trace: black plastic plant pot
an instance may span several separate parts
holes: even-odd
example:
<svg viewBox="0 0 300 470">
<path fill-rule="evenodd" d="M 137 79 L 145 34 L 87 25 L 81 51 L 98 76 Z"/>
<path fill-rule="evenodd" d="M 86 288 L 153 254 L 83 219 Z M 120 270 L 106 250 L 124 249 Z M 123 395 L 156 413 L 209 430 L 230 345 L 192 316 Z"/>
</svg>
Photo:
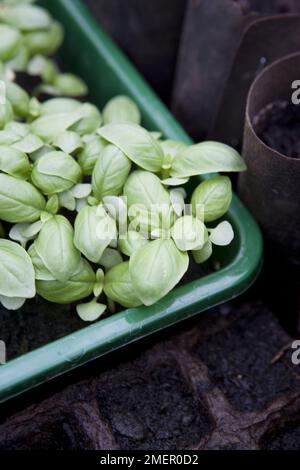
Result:
<svg viewBox="0 0 300 470">
<path fill-rule="evenodd" d="M 103 27 L 122 48 L 158 93 L 165 101 L 169 101 L 175 69 L 182 24 L 187 0 L 152 0 L 148 2 L 141 0 L 85 0 L 92 13 Z"/>
<path fill-rule="evenodd" d="M 250 209 L 261 225 L 266 238 L 276 250 L 277 255 L 282 256 L 291 264 L 300 267 L 300 113 L 299 92 L 294 81 L 300 79 L 300 53 L 295 53 L 275 62 L 260 73 L 254 82 L 250 90 L 247 103 L 243 155 L 249 170 L 239 177 L 239 193 L 241 198 Z"/>
</svg>

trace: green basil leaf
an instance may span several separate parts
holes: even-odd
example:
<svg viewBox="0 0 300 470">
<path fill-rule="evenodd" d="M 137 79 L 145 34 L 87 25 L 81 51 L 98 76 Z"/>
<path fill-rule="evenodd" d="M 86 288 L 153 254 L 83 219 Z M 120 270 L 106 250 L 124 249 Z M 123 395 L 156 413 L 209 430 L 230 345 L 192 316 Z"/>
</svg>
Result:
<svg viewBox="0 0 300 470">
<path fill-rule="evenodd" d="M 161 132 L 155 131 L 151 131 L 150 133 L 153 138 L 158 141 L 160 140 L 163 134 Z"/>
<path fill-rule="evenodd" d="M 141 233 L 131 230 L 129 230 L 124 236 L 124 238 L 119 238 L 119 248 L 122 253 L 130 257 L 136 251 L 149 243 L 149 239 L 148 241 Z"/>
<path fill-rule="evenodd" d="M 80 116 L 80 120 L 75 123 L 71 126 L 71 130 L 72 130 L 80 135 L 88 134 L 94 132 L 101 124 L 102 120 L 102 116 L 97 107 L 92 104 L 88 103 L 84 103 L 79 108 L 78 112 Z"/>
<path fill-rule="evenodd" d="M 55 279 L 51 273 L 47 268 L 44 263 L 42 259 L 37 252 L 36 247 L 34 242 L 29 248 L 28 250 L 28 254 L 30 257 L 34 268 L 35 274 L 35 280 L 51 281 L 55 281 Z M 22 224 L 17 224 L 20 225 Z"/>
<path fill-rule="evenodd" d="M 11 240 L 19 242 L 24 248 L 28 242 L 28 238 L 22 232 L 32 224 L 26 223 L 20 223 L 12 226 L 9 232 L 9 237 Z"/>
<path fill-rule="evenodd" d="M 41 55 L 35 55 L 29 62 L 27 68 L 27 74 L 34 76 L 40 76 L 44 83 L 52 83 L 55 77 L 58 73 L 57 67 L 54 61 L 45 57 Z"/>
<path fill-rule="evenodd" d="M 6 82 L 6 96 L 12 106 L 14 112 L 17 117 L 25 118 L 28 115 L 29 109 L 30 98 L 28 94 L 25 90 L 15 83 L 11 82 Z"/>
<path fill-rule="evenodd" d="M 143 304 L 137 296 L 133 285 L 131 279 L 129 271 L 129 262 L 124 262 L 118 265 L 117 265 L 111 269 L 106 273 L 104 285 L 104 292 L 106 296 L 123 306 L 128 308 L 133 307 L 137 307 Z"/>
<path fill-rule="evenodd" d="M 78 97 L 86 95 L 88 93 L 88 89 L 85 83 L 78 77 L 72 74 L 63 73 L 65 74 L 57 74 L 53 80 L 52 85 L 58 90 L 61 95 Z"/>
<path fill-rule="evenodd" d="M 131 222 L 130 228 L 137 231 L 141 231 L 146 233 L 154 230 L 171 226 L 174 219 L 171 207 L 170 197 L 168 192 L 162 184 L 157 176 L 149 172 L 143 171 L 134 171 L 129 177 L 124 187 L 124 195 L 127 199 L 128 211 L 129 218 Z"/>
<path fill-rule="evenodd" d="M 136 204 L 140 204 L 144 205 L 146 209 L 151 210 L 152 206 L 156 204 L 170 206 L 170 197 L 168 192 L 161 183 L 158 177 L 150 172 L 137 170 L 133 172 L 129 177 L 124 187 L 124 195 L 127 199 L 127 204 L 129 207 Z"/>
<path fill-rule="evenodd" d="M 44 144 L 41 139 L 33 134 L 27 134 L 27 135 L 17 142 L 15 142 L 12 147 L 20 151 L 28 154 L 32 154 L 40 149 L 44 146 Z"/>
<path fill-rule="evenodd" d="M 1 104 L 0 107 L 0 129 L 3 129 L 13 118 L 14 117 L 13 110 L 12 106 L 8 100 L 7 100 L 5 104 Z M 1 31 L 0 33 L 1 35 Z"/>
<path fill-rule="evenodd" d="M 48 269 L 55 279 L 61 282 L 66 282 L 73 274 L 76 270 L 79 264 L 81 258 L 80 253 L 76 248 L 73 241 L 74 233 L 73 228 L 69 221 L 64 217 L 60 215 L 55 215 L 45 222 L 35 242 L 35 247 L 38 254 L 41 258 L 46 268 Z"/>
<path fill-rule="evenodd" d="M 158 240 L 152 241 L 135 252 L 130 259 L 129 264 L 129 269 L 134 291 L 145 305 L 151 305 L 158 301 L 162 298 L 176 286 L 187 270 L 189 265 L 189 258 L 187 253 L 179 250 L 171 239 L 166 240 Z"/>
<path fill-rule="evenodd" d="M 55 151 L 55 148 L 51 146 L 46 144 L 47 145 L 44 145 L 39 149 L 33 152 L 30 156 L 31 161 L 36 162 L 43 156 L 50 153 L 50 152 Z"/>
<path fill-rule="evenodd" d="M 82 320 L 88 322 L 92 322 L 100 318 L 104 313 L 107 309 L 107 306 L 103 304 L 99 304 L 96 300 L 92 300 L 94 301 L 88 303 L 79 305 L 76 307 L 77 313 Z"/>
<path fill-rule="evenodd" d="M 7 25 L 0 24 L 0 35 L 1 39 L 0 46 L 0 61 L 6 61 L 12 58 L 16 53 L 21 41 L 21 36 L 19 32 L 15 29 Z"/>
<path fill-rule="evenodd" d="M 78 301 L 90 296 L 92 294 L 96 279 L 95 273 L 87 261 L 82 259 L 75 273 L 67 281 L 63 282 L 55 280 L 36 280 L 37 293 L 42 297 L 48 301 L 60 304 L 67 304 Z"/>
<path fill-rule="evenodd" d="M 102 266 L 107 270 L 123 262 L 123 259 L 121 255 L 117 250 L 110 248 L 106 248 L 103 253 L 101 259 L 99 263 Z"/>
<path fill-rule="evenodd" d="M 185 190 L 182 188 L 178 188 L 170 191 L 170 198 L 172 206 L 174 211 L 177 216 L 181 216 L 184 211 L 185 207 L 185 199 L 187 195 Z"/>
<path fill-rule="evenodd" d="M 117 229 L 115 221 L 107 214 L 103 206 L 95 206 L 91 207 L 87 206 L 80 211 L 77 216 L 75 222 L 75 233 L 74 242 L 76 247 L 91 261 L 97 263 L 99 262 L 103 254 L 104 250 L 108 247 L 112 240 L 116 237 Z"/>
<path fill-rule="evenodd" d="M 48 12 L 44 9 L 40 7 L 32 5 L 22 4 L 0 9 L 0 19 L 6 23 L 22 31 L 28 31 L 44 29 L 48 28 L 51 24 L 51 18 Z"/>
<path fill-rule="evenodd" d="M 92 185 L 88 183 L 84 183 L 82 184 L 78 184 L 73 187 L 70 191 L 75 198 L 78 199 L 84 199 L 90 196 L 90 195 L 92 191 Z"/>
<path fill-rule="evenodd" d="M 81 120 L 81 116 L 78 112 L 76 113 L 61 113 L 45 115 L 41 116 L 31 123 L 31 129 L 32 133 L 39 137 L 44 141 L 49 143 L 53 142 L 58 135 L 65 131 L 69 129 L 77 122 Z"/>
<path fill-rule="evenodd" d="M 86 143 L 83 149 L 78 156 L 78 162 L 82 169 L 83 175 L 91 175 L 93 172 L 96 163 L 106 145 L 103 139 L 99 136 L 95 135 Z"/>
<path fill-rule="evenodd" d="M 206 262 L 211 256 L 213 251 L 212 246 L 212 242 L 209 240 L 208 240 L 203 247 L 199 250 L 192 251 L 192 253 L 194 260 L 197 264 L 200 264 Z"/>
<path fill-rule="evenodd" d="M 14 298 L 4 296 L 0 295 L 0 303 L 8 310 L 14 311 L 18 310 L 25 304 L 26 300 L 25 298 L 14 297 Z"/>
<path fill-rule="evenodd" d="M 60 149 L 64 152 L 68 154 L 71 154 L 82 148 L 82 141 L 80 137 L 75 132 L 69 131 L 64 131 L 64 132 L 56 137 L 53 143 L 54 146 Z"/>
<path fill-rule="evenodd" d="M 108 102 L 103 110 L 103 118 L 104 124 L 119 123 L 127 123 L 140 124 L 141 120 L 141 114 L 135 102 L 128 97 L 120 95 L 113 98 Z"/>
<path fill-rule="evenodd" d="M 217 227 L 213 229 L 209 229 L 210 234 L 209 238 L 212 243 L 219 246 L 226 246 L 230 244 L 234 238 L 234 234 L 233 229 L 231 225 L 228 221 L 222 221 Z"/>
<path fill-rule="evenodd" d="M 14 56 L 6 62 L 6 65 L 8 69 L 18 72 L 25 72 L 30 58 L 30 56 L 29 52 L 27 48 L 24 44 L 20 43 Z"/>
<path fill-rule="evenodd" d="M 42 195 L 34 186 L 29 183 L 13 177 L 4 174 L 0 174 L 0 218 L 6 222 L 17 223 L 36 222 L 40 217 L 42 212 L 45 208 L 46 202 Z"/>
<path fill-rule="evenodd" d="M 176 221 L 171 231 L 172 237 L 178 249 L 184 251 L 201 249 L 207 241 L 208 237 L 207 229 L 206 228 L 202 221 L 192 216 L 186 215 L 176 220 Z"/>
<path fill-rule="evenodd" d="M 12 241 L 1 239 L 0 242 L 0 295 L 11 298 L 33 298 L 36 292 L 35 287 L 34 269 L 30 257 L 20 245 Z"/>
<path fill-rule="evenodd" d="M 159 143 L 162 149 L 164 154 L 163 165 L 163 169 L 166 170 L 170 170 L 172 166 L 172 163 L 177 153 L 182 152 L 187 148 L 187 145 L 181 142 L 176 141 L 172 140 L 166 140 Z"/>
<path fill-rule="evenodd" d="M 46 206 L 46 212 L 47 212 L 54 215 L 57 214 L 57 213 L 59 209 L 59 198 L 57 194 L 53 195 L 48 199 Z"/>
<path fill-rule="evenodd" d="M 0 145 L 12 145 L 18 141 L 20 140 L 20 138 L 17 134 L 12 131 L 6 130 L 0 130 Z"/>
<path fill-rule="evenodd" d="M 46 116 L 44 115 L 59 114 L 70 114 L 75 113 L 79 110 L 81 106 L 80 102 L 74 99 L 68 98 L 53 98 L 48 100 L 41 104 L 41 115 Z M 81 117 L 78 113 L 78 119 Z"/>
<path fill-rule="evenodd" d="M 95 297 L 98 298 L 102 294 L 104 285 L 104 279 L 105 275 L 104 271 L 100 268 L 99 268 L 96 273 L 96 282 L 94 286 L 93 292 Z"/>
<path fill-rule="evenodd" d="M 189 180 L 189 178 L 168 178 L 161 180 L 161 183 L 166 186 L 180 186 L 186 184 Z"/>
<path fill-rule="evenodd" d="M 27 123 L 23 123 L 14 121 L 10 121 L 12 122 L 7 123 L 5 127 L 5 131 L 13 132 L 14 134 L 18 135 L 20 139 L 23 138 L 24 138 L 28 135 L 29 131 L 29 126 Z"/>
<path fill-rule="evenodd" d="M 8 146 L 0 146 L 0 171 L 12 176 L 23 179 L 28 179 L 31 171 L 31 166 L 28 158 L 26 154 Z"/>
<path fill-rule="evenodd" d="M 207 222 L 213 221 L 223 216 L 228 210 L 230 206 L 232 198 L 232 187 L 230 179 L 225 176 L 217 176 L 205 181 L 198 186 L 193 193 L 191 200 L 193 215 L 197 216 L 200 211 L 201 217 L 204 213 L 204 221 Z"/>
<path fill-rule="evenodd" d="M 59 203 L 61 207 L 65 208 L 73 212 L 76 208 L 76 200 L 71 191 L 69 190 L 65 191 L 64 191 L 58 194 L 59 199 Z"/>
<path fill-rule="evenodd" d="M 183 178 L 198 175 L 217 172 L 238 172 L 246 170 L 246 165 L 237 151 L 226 145 L 221 143 L 209 141 L 207 141 L 193 145 L 181 151 L 181 150 L 175 155 L 170 173 L 172 177 L 176 177 Z"/>
<path fill-rule="evenodd" d="M 108 145 L 103 151 L 100 158 L 97 160 L 92 177 L 92 187 L 94 196 L 101 202 L 105 196 L 113 196 L 113 195 L 117 196 L 121 194 L 124 185 L 127 179 L 131 169 L 131 161 L 125 156 L 123 152 L 113 145 Z"/>
<path fill-rule="evenodd" d="M 65 191 L 77 184 L 81 177 L 81 169 L 77 162 L 69 155 L 58 151 L 56 152 L 51 152 L 43 156 L 36 162 L 32 171 L 31 177 L 33 184 L 37 187 L 46 195 L 50 195 L 56 193 L 60 193 Z"/>
<path fill-rule="evenodd" d="M 98 132 L 103 138 L 118 147 L 131 160 L 139 166 L 149 171 L 158 172 L 162 169 L 164 155 L 159 143 L 143 128 L 134 124 L 110 124 L 99 129 Z"/>
<path fill-rule="evenodd" d="M 31 55 L 39 54 L 50 55 L 54 54 L 61 45 L 63 41 L 64 36 L 64 32 L 62 26 L 57 22 L 53 22 L 48 29 L 44 30 L 38 30 L 30 32 L 26 32 L 24 36 L 25 44 Z"/>
</svg>

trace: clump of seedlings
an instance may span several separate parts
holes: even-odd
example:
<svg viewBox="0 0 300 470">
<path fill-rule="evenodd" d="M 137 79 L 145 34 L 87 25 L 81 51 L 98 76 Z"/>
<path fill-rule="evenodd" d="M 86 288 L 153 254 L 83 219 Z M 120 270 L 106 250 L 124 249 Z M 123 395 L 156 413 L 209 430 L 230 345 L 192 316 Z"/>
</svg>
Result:
<svg viewBox="0 0 300 470">
<path fill-rule="evenodd" d="M 0 134 L 0 218 L 2 222 L 0 245 L 0 301 L 8 309 L 15 310 L 37 294 L 51 302 L 63 304 L 76 302 L 78 315 L 85 321 L 97 320 L 109 307 L 113 311 L 115 302 L 125 307 L 149 306 L 160 300 L 178 284 L 188 269 L 190 253 L 197 263 L 203 263 L 212 256 L 213 245 L 227 246 L 235 236 L 228 220 L 215 224 L 228 211 L 232 196 L 231 182 L 227 176 L 214 176 L 198 185 L 188 201 L 184 187 L 191 177 L 217 172 L 239 172 L 246 168 L 239 154 L 232 148 L 217 142 L 204 142 L 193 145 L 162 139 L 159 133 L 149 132 L 141 126 L 141 115 L 137 105 L 127 96 L 117 96 L 110 100 L 101 113 L 94 104 L 81 102 L 67 96 L 51 98 L 43 102 L 31 97 L 13 81 L 15 64 L 21 62 L 17 56 L 26 55 L 23 66 L 30 73 L 41 73 L 43 82 L 39 89 L 56 94 L 80 95 L 88 89 L 80 80 L 68 74 L 61 74 L 49 59 L 39 54 L 52 54 L 60 43 L 63 35 L 61 26 L 54 22 L 44 10 L 24 2 L 1 2 L 0 44 L 9 44 L 13 35 L 17 38 L 14 45 L 1 55 L 4 82 L 6 86 L 5 105 L 1 113 Z"/>
</svg>

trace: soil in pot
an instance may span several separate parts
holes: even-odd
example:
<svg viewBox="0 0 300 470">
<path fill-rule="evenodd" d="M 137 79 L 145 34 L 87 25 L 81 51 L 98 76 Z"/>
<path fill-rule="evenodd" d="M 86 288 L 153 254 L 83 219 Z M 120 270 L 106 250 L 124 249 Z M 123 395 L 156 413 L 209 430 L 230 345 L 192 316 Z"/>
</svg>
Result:
<svg viewBox="0 0 300 470">
<path fill-rule="evenodd" d="M 258 113 L 253 122 L 254 127 L 258 135 L 265 144 L 284 155 L 291 158 L 300 158 L 300 107 L 296 106 L 289 102 L 284 100 L 279 100 L 269 104 Z"/>
</svg>

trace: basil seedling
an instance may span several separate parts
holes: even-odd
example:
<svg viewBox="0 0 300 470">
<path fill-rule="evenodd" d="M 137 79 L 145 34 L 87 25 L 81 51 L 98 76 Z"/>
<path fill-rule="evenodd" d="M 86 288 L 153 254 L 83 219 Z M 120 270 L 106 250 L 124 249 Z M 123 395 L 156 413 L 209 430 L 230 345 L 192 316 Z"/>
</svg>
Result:
<svg viewBox="0 0 300 470">
<path fill-rule="evenodd" d="M 165 139 L 159 131 L 150 132 L 141 126 L 141 113 L 135 102 L 127 96 L 114 96 L 105 106 L 102 112 L 92 103 L 78 101 L 75 97 L 87 95 L 88 89 L 82 79 L 70 73 L 62 72 L 51 56 L 63 41 L 63 29 L 46 10 L 29 1 L 6 0 L 0 8 L 0 77 L 5 85 L 4 102 L 0 107 L 0 235 L 10 237 L 12 241 L 0 238 L 0 301 L 7 309 L 19 309 L 27 299 L 34 297 L 36 293 L 48 301 L 62 304 L 81 302 L 75 307 L 82 321 L 96 321 L 109 309 L 115 311 L 115 302 L 127 308 L 151 305 L 161 300 L 181 281 L 188 269 L 191 252 L 196 263 L 204 263 L 211 257 L 215 244 L 223 248 L 232 242 L 235 233 L 229 221 L 216 222 L 229 210 L 232 197 L 231 181 L 227 176 L 215 176 L 198 185 L 189 200 L 185 185 L 191 176 L 220 172 L 243 171 L 246 166 L 236 150 L 217 142 L 204 142 L 192 145 Z M 17 83 L 15 71 L 27 72 L 39 82 L 32 96 Z M 47 93 L 55 97 L 45 101 L 39 100 L 39 93 Z"/>
</svg>

